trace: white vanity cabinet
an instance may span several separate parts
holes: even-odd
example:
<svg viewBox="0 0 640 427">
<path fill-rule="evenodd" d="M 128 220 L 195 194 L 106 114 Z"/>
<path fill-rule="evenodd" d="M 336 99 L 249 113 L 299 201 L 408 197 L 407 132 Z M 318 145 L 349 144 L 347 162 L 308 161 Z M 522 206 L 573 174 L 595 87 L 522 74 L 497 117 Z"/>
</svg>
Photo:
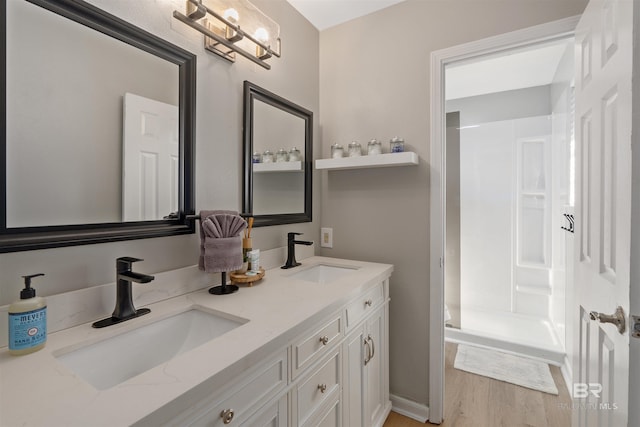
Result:
<svg viewBox="0 0 640 427">
<path fill-rule="evenodd" d="M 71 324 L 71 318 L 104 315 L 95 306 L 115 284 L 93 287 L 90 296 L 84 292 L 52 296 L 48 303 L 53 313 L 65 313 L 65 320 L 52 318 L 52 330 L 45 348 L 26 357 L 7 357 L 8 349 L 0 349 L 0 425 L 20 425 L 25 427 L 94 425 L 98 427 L 124 426 L 141 427 L 175 426 L 230 427 L 242 426 L 261 427 L 379 427 L 390 410 L 388 371 L 388 336 L 389 279 L 394 267 L 388 264 L 314 256 L 305 257 L 303 265 L 293 271 L 281 269 L 283 249 L 279 248 L 267 257 L 267 273 L 259 284 L 226 296 L 213 296 L 208 291 L 210 276 L 202 273 L 196 265 L 157 274 L 153 287 L 140 294 L 140 305 L 146 300 L 150 314 L 106 329 L 94 329 L 87 321 Z M 60 356 L 124 335 L 140 338 L 136 346 L 151 345 L 151 335 L 146 339 L 147 328 L 193 310 L 209 314 L 216 319 L 214 324 L 197 321 L 162 336 L 167 345 L 184 343 L 184 350 L 155 365 L 156 347 L 147 347 L 142 370 L 106 389 L 96 389 L 74 368 L 63 364 Z M 233 320 L 237 326 L 192 348 L 185 343 L 194 334 L 203 336 L 203 329 L 225 324 Z M 136 363 L 119 370 L 102 371 L 104 375 L 125 375 Z M 34 401 L 47 403 L 34 406 Z M 86 314 L 86 307 L 94 307 Z"/>
<path fill-rule="evenodd" d="M 343 394 L 344 412 L 344 424 L 350 427 L 382 426 L 388 413 L 390 405 L 388 387 L 388 297 L 388 284 L 386 280 L 385 282 L 351 304 L 347 308 L 347 319 L 358 320 L 348 324 L 348 334 L 343 344 L 344 362 Z M 355 310 L 350 313 L 349 308 Z"/>
</svg>

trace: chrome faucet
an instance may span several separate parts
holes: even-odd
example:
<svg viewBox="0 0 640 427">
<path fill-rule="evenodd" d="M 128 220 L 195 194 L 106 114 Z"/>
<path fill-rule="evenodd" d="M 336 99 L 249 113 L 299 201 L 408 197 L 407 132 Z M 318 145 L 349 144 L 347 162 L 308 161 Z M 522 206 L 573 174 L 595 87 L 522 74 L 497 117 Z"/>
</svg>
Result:
<svg viewBox="0 0 640 427">
<path fill-rule="evenodd" d="M 289 232 L 287 239 L 287 260 L 284 266 L 280 267 L 283 269 L 287 269 L 295 267 L 301 265 L 301 263 L 297 262 L 295 256 L 295 244 L 308 245 L 313 245 L 314 241 L 306 241 L 296 240 L 294 236 L 301 235 L 303 233 Z"/>
<path fill-rule="evenodd" d="M 116 297 L 116 305 L 111 317 L 96 322 L 91 325 L 95 328 L 100 328 L 119 323 L 134 318 L 141 316 L 150 312 L 148 308 L 136 309 L 133 304 L 132 293 L 132 282 L 141 283 L 148 283 L 154 280 L 154 276 L 133 272 L 131 269 L 133 263 L 139 261 L 143 261 L 142 259 L 127 257 L 122 257 L 116 259 L 116 276 L 117 280 Z"/>
</svg>

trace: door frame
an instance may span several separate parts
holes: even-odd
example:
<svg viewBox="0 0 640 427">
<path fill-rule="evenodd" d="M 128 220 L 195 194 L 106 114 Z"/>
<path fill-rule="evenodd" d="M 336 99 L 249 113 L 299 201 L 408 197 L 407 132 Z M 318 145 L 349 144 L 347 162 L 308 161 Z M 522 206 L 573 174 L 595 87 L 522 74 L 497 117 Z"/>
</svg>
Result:
<svg viewBox="0 0 640 427">
<path fill-rule="evenodd" d="M 431 57 L 431 98 L 430 103 L 431 113 L 430 122 L 431 126 L 430 169 L 430 275 L 429 358 L 428 362 L 429 382 L 428 386 L 429 394 L 429 422 L 438 424 L 442 422 L 444 413 L 444 290 L 445 208 L 445 160 L 444 140 L 446 128 L 445 123 L 445 96 L 444 73 L 446 65 L 459 61 L 537 43 L 572 37 L 580 16 L 571 17 L 484 39 L 432 52 Z"/>
</svg>

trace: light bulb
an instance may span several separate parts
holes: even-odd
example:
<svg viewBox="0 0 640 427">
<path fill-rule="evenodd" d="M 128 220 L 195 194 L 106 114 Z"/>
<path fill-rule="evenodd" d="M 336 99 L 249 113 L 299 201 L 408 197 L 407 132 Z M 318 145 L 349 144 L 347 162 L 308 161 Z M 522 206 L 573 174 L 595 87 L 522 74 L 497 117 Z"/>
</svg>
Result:
<svg viewBox="0 0 640 427">
<path fill-rule="evenodd" d="M 258 40 L 263 43 L 267 42 L 269 38 L 269 35 L 266 29 L 262 27 L 259 27 L 255 32 L 254 37 Z"/>
<path fill-rule="evenodd" d="M 232 23 L 236 24 L 239 20 L 239 15 L 236 9 L 232 8 L 226 9 L 223 15 L 224 18 Z"/>
<path fill-rule="evenodd" d="M 254 35 L 255 39 L 264 44 L 268 41 L 269 35 L 266 29 L 261 27 L 256 30 Z M 256 57 L 263 60 L 268 59 L 271 55 L 268 50 L 257 44 L 256 49 Z"/>
<path fill-rule="evenodd" d="M 225 31 L 225 36 L 228 41 L 234 43 L 242 39 L 243 35 L 227 24 Z M 227 21 L 234 25 L 238 25 L 239 15 L 235 8 L 230 8 L 224 11 L 223 16 Z"/>
</svg>

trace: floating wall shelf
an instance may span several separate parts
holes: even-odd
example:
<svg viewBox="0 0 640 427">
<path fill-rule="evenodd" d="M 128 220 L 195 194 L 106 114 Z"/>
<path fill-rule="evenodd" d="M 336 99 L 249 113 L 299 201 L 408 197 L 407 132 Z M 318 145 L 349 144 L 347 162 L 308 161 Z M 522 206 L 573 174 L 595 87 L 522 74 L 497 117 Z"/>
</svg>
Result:
<svg viewBox="0 0 640 427">
<path fill-rule="evenodd" d="M 291 161 L 287 162 L 260 163 L 252 164 L 254 174 L 255 173 L 282 172 L 302 172 L 302 161 Z"/>
<path fill-rule="evenodd" d="M 405 166 L 416 165 L 420 162 L 417 154 L 413 152 L 403 152 L 401 153 L 390 153 L 375 155 L 367 155 L 355 157 L 346 157 L 334 159 L 319 159 L 315 161 L 315 168 L 319 170 L 339 170 L 350 169 L 371 168 L 382 167 Z"/>
</svg>

